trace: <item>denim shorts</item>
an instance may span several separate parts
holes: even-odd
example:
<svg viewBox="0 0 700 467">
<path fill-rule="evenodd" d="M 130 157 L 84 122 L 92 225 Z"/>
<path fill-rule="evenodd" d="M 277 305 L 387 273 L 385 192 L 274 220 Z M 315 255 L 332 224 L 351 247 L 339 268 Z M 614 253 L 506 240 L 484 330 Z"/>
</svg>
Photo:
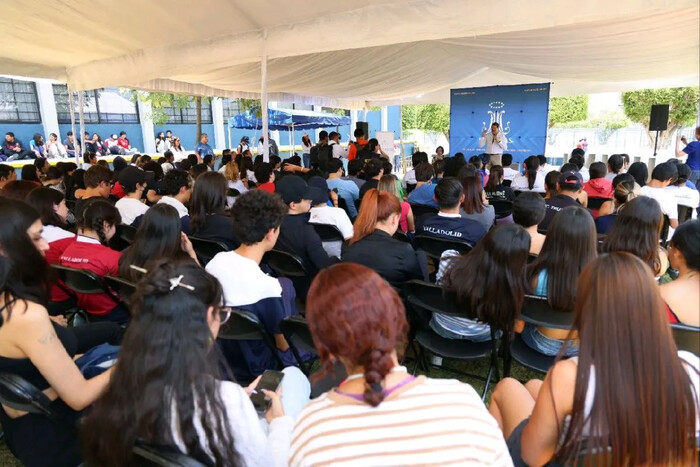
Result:
<svg viewBox="0 0 700 467">
<path fill-rule="evenodd" d="M 556 356 L 559 352 L 564 344 L 565 340 L 553 339 L 546 336 L 539 331 L 536 326 L 527 323 L 521 335 L 524 342 L 530 347 L 543 355 L 552 356 Z M 570 345 L 567 349 L 564 355 L 569 357 L 578 355 L 579 350 L 577 345 Z"/>
</svg>

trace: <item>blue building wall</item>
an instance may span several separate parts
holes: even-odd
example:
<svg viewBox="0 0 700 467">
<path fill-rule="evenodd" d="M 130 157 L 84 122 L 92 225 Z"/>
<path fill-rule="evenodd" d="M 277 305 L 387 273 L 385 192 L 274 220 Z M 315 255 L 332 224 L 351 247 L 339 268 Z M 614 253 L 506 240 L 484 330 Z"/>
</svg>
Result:
<svg viewBox="0 0 700 467">
<path fill-rule="evenodd" d="M 35 133 L 44 134 L 43 125 L 40 123 L 18 124 L 8 123 L 0 123 L 0 137 L 4 139 L 5 133 L 10 132 L 15 133 L 15 138 L 21 142 L 25 148 L 29 149 L 29 144 Z M 45 139 L 48 136 L 44 136 Z"/>
</svg>

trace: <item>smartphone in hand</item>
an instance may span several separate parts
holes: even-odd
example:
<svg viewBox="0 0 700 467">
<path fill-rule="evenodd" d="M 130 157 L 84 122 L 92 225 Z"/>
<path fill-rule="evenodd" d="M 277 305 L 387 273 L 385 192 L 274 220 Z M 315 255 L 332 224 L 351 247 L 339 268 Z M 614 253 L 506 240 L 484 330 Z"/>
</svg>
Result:
<svg viewBox="0 0 700 467">
<path fill-rule="evenodd" d="M 251 400 L 257 412 L 262 415 L 266 413 L 270 407 L 271 401 L 262 391 L 262 389 L 274 392 L 277 390 L 284 376 L 283 372 L 271 370 L 266 370 L 262 376 L 256 387 L 250 395 Z"/>
</svg>

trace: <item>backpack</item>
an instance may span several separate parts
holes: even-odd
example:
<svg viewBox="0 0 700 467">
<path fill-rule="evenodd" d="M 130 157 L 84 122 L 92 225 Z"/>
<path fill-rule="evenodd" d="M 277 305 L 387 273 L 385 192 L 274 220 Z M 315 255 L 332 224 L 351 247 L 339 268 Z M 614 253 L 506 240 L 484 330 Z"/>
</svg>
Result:
<svg viewBox="0 0 700 467">
<path fill-rule="evenodd" d="M 367 144 L 363 145 L 356 141 L 354 141 L 349 144 L 351 144 L 355 147 L 356 151 L 355 152 L 355 158 L 359 159 L 359 156 L 362 151 L 366 149 L 368 145 Z"/>
<path fill-rule="evenodd" d="M 317 145 L 312 148 L 310 152 L 310 163 L 312 167 L 317 168 L 321 166 L 326 167 L 328 161 L 332 159 L 333 155 L 333 150 L 332 145 Z"/>
</svg>

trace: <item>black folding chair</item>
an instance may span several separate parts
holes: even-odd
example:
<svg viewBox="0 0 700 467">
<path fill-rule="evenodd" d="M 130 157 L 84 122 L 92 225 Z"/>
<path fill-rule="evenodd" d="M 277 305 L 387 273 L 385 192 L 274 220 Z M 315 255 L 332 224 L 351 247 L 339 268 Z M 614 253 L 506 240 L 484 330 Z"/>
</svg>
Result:
<svg viewBox="0 0 700 467">
<path fill-rule="evenodd" d="M 31 413 L 43 415 L 58 422 L 59 418 L 50 405 L 52 401 L 41 391 L 18 375 L 4 372 L 0 374 L 0 403 L 15 410 Z"/>
<path fill-rule="evenodd" d="M 700 355 L 700 328 L 695 327 L 682 324 L 671 324 L 671 328 L 674 339 L 679 350 L 684 350 L 692 353 L 696 355 Z"/>
<path fill-rule="evenodd" d="M 247 311 L 237 309 L 233 309 L 227 322 L 221 326 L 218 336 L 218 339 L 235 341 L 246 340 L 262 341 L 272 353 L 279 368 L 283 368 L 283 364 L 278 354 L 276 345 L 273 338 L 266 330 L 256 315 Z"/>
<path fill-rule="evenodd" d="M 68 288 L 76 293 L 89 295 L 96 294 L 105 294 L 111 298 L 115 303 L 115 305 L 125 305 L 120 297 L 111 289 L 106 284 L 98 275 L 91 271 L 82 269 L 76 269 L 64 266 L 54 264 L 50 266 L 57 271 L 59 277 Z"/>
<path fill-rule="evenodd" d="M 496 219 L 501 219 L 509 216 L 512 212 L 512 201 L 506 200 L 493 200 L 489 201 L 490 205 L 494 207 Z"/>
<path fill-rule="evenodd" d="M 411 243 L 410 239 L 406 233 L 399 230 L 397 230 L 395 234 L 394 233 L 393 238 L 410 244 Z"/>
<path fill-rule="evenodd" d="M 135 238 L 137 232 L 137 228 L 131 225 L 121 224 L 118 228 L 118 233 L 121 239 L 130 245 L 132 244 Z"/>
<path fill-rule="evenodd" d="M 274 249 L 267 252 L 264 257 L 263 260 L 278 276 L 290 278 L 302 278 L 308 276 L 302 261 L 298 256 L 284 251 Z"/>
<path fill-rule="evenodd" d="M 335 226 L 327 224 L 320 224 L 310 223 L 313 227 L 316 232 L 319 236 L 322 242 L 332 242 L 336 241 L 343 242 L 344 238 L 341 232 Z"/>
<path fill-rule="evenodd" d="M 506 180 L 504 179 L 502 183 L 505 186 L 510 187 L 512 183 L 512 180 Z"/>
<path fill-rule="evenodd" d="M 468 310 L 458 310 L 453 302 L 445 297 L 442 288 L 434 284 L 416 280 L 405 283 L 405 294 L 409 312 L 412 316 L 412 325 L 415 329 L 414 338 L 419 347 L 416 366 L 422 366 L 428 373 L 431 367 L 439 368 L 446 371 L 479 379 L 486 382 L 481 400 L 484 400 L 494 372 L 499 380 L 499 373 L 497 361 L 497 344 L 498 340 L 495 336 L 495 330 L 491 327 L 491 340 L 483 342 L 474 342 L 464 339 L 447 339 L 434 332 L 429 326 L 429 322 L 433 313 L 475 320 L 477 318 Z M 491 361 L 486 377 L 467 373 L 444 366 L 435 365 L 430 363 L 426 355 L 425 349 L 440 357 L 461 360 L 475 360 L 490 356 Z"/>
<path fill-rule="evenodd" d="M 438 213 L 438 209 L 434 207 L 426 205 L 416 204 L 410 204 L 410 206 L 414 216 L 414 219 L 418 219 L 422 216 L 429 214 L 434 214 Z"/>
<path fill-rule="evenodd" d="M 552 308 L 545 297 L 529 295 L 525 297 L 519 318 L 531 325 L 557 329 L 571 329 L 574 317 L 572 312 L 558 311 Z M 528 346 L 518 333 L 509 345 L 504 364 L 504 376 L 510 376 L 512 359 L 529 369 L 541 373 L 546 373 L 554 363 L 555 357 L 542 354 Z"/>
<path fill-rule="evenodd" d="M 232 188 L 228 188 L 227 191 L 227 196 L 235 198 L 236 197 L 240 196 L 240 194 L 241 194 L 239 190 Z"/>
<path fill-rule="evenodd" d="M 138 467 L 197 467 L 214 466 L 213 462 L 207 463 L 202 463 L 195 459 L 182 453 L 175 446 L 158 446 L 147 443 L 141 441 L 137 441 L 133 448 L 132 452 L 134 460 L 134 465 Z"/>
<path fill-rule="evenodd" d="M 663 221 L 662 228 L 660 234 L 660 241 L 661 245 L 665 248 L 667 247 L 668 240 L 668 235 L 670 227 L 670 218 L 665 213 L 663 216 Z"/>
<path fill-rule="evenodd" d="M 318 352 L 315 347 L 313 341 L 307 322 L 304 318 L 297 316 L 290 316 L 281 321 L 280 328 L 296 359 L 301 370 L 308 376 L 311 372 L 312 360 L 305 362 L 302 359 L 299 350 L 304 350 L 315 355 L 318 359 Z"/>
<path fill-rule="evenodd" d="M 588 209 L 595 210 L 599 210 L 606 201 L 611 201 L 611 199 L 609 198 L 595 197 L 589 197 L 588 200 L 588 206 L 587 204 Z"/>
<path fill-rule="evenodd" d="M 416 187 L 417 184 L 411 184 L 407 183 L 406 186 L 406 195 L 410 194 Z"/>
<path fill-rule="evenodd" d="M 120 296 L 122 300 L 127 301 L 131 298 L 135 291 L 136 285 L 131 282 L 116 276 L 106 275 L 103 279 L 107 286 L 113 290 Z"/>
<path fill-rule="evenodd" d="M 355 216 L 352 216 L 349 211 L 347 203 L 345 199 L 339 196 L 338 197 L 338 207 L 344 210 L 350 219 L 353 220 Z"/>
<path fill-rule="evenodd" d="M 193 248 L 200 262 L 204 267 L 217 253 L 229 251 L 229 247 L 222 242 L 190 236 L 189 238 L 192 244 Z"/>
<path fill-rule="evenodd" d="M 413 245 L 417 250 L 424 251 L 426 255 L 431 261 L 433 265 L 433 272 L 431 276 L 431 280 L 434 280 L 438 269 L 441 256 L 444 251 L 452 249 L 457 251 L 461 254 L 468 253 L 473 248 L 469 243 L 455 240 L 450 240 L 424 235 L 415 235 Z"/>
</svg>

